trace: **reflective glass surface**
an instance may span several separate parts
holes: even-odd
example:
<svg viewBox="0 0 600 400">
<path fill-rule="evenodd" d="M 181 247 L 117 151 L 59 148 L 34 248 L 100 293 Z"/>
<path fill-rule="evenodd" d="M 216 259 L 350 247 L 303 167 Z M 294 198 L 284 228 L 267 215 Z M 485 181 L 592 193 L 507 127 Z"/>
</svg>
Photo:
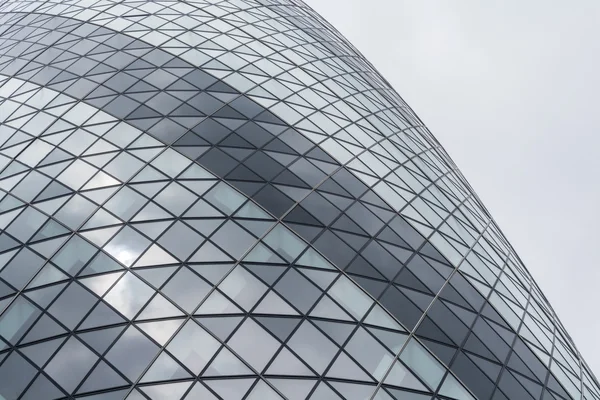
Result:
<svg viewBox="0 0 600 400">
<path fill-rule="evenodd" d="M 0 2 L 0 399 L 177 400 L 213 399 L 486 400 L 600 400 L 599 385 L 535 282 L 457 167 L 404 101 L 350 43 L 300 0 L 84 1 L 5 0 Z"/>
</svg>

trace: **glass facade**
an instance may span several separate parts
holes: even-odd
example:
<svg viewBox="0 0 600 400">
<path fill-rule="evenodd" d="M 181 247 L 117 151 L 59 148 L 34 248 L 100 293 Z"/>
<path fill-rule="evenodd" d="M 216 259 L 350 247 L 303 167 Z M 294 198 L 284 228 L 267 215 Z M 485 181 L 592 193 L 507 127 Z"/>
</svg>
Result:
<svg viewBox="0 0 600 400">
<path fill-rule="evenodd" d="M 92 400 L 238 400 L 313 399 L 600 400 L 598 384 L 540 290 L 456 166 L 420 120 L 369 63 L 326 22 L 299 0 L 240 0 L 220 1 L 0 0 L 0 400 L 82 398 Z"/>
</svg>

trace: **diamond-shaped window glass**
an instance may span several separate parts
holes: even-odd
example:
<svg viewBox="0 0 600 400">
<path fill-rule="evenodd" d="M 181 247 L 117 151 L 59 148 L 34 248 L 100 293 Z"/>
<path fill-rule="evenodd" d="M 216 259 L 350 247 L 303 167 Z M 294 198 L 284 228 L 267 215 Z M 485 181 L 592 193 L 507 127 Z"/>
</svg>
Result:
<svg viewBox="0 0 600 400">
<path fill-rule="evenodd" d="M 10 343 L 15 344 L 21 337 L 33 324 L 41 313 L 41 311 L 30 302 L 23 297 L 18 297 L 2 315 L 0 318 L 0 336 L 1 336 Z"/>
<path fill-rule="evenodd" d="M 122 152 L 106 166 L 104 168 L 105 171 L 120 180 L 125 181 L 132 177 L 136 172 L 142 168 L 143 162 L 126 152 Z"/>
<path fill-rule="evenodd" d="M 162 291 L 182 308 L 186 311 L 191 313 L 205 296 L 206 296 L 212 287 L 186 267 L 183 267 L 167 282 Z"/>
<path fill-rule="evenodd" d="M 218 341 L 193 321 L 188 321 L 184 327 L 180 330 L 170 343 L 167 348 L 174 356 L 190 369 L 193 373 L 198 374 L 201 372 L 221 346 Z"/>
<path fill-rule="evenodd" d="M 241 266 L 237 266 L 224 280 L 218 287 L 229 297 L 246 310 L 250 310 L 263 295 L 267 288 L 267 287 Z"/>
<path fill-rule="evenodd" d="M 43 258 L 34 253 L 26 247 L 23 247 L 20 251 L 9 263 L 6 267 L 0 271 L 0 277 L 13 286 L 18 289 L 22 288 L 42 266 L 44 262 Z"/>
<path fill-rule="evenodd" d="M 186 260 L 204 240 L 204 238 L 193 230 L 188 226 L 180 221 L 177 221 L 159 238 L 158 243 L 181 260 Z"/>
<path fill-rule="evenodd" d="M 9 355 L 4 363 L 0 367 L 0 396 L 4 399 L 17 399 L 30 382 L 33 380 L 37 371 L 34 367 L 21 356 L 18 352 L 14 351 Z"/>
<path fill-rule="evenodd" d="M 275 339 L 255 322 L 253 320 L 247 319 L 228 342 L 232 349 L 258 371 L 262 371 L 280 346 L 279 342 Z"/>
<path fill-rule="evenodd" d="M 133 326 L 130 326 L 117 341 L 106 355 L 106 359 L 130 380 L 135 380 L 150 363 L 157 353 L 159 349 L 153 342 Z"/>
<path fill-rule="evenodd" d="M 64 271 L 72 275 L 76 275 L 91 258 L 96 253 L 97 249 L 79 236 L 74 235 L 67 243 L 52 259 L 53 262 Z"/>
<path fill-rule="evenodd" d="M 188 190 L 183 187 L 176 182 L 172 182 L 155 197 L 154 200 L 155 201 L 174 215 L 179 216 L 196 200 L 196 196 Z"/>
<path fill-rule="evenodd" d="M 98 357 L 78 340 L 72 336 L 59 351 L 45 368 L 45 372 L 67 391 L 70 393 L 74 390 L 94 364 Z"/>
<path fill-rule="evenodd" d="M 154 292 L 154 290 L 138 278 L 130 273 L 124 275 L 106 295 L 104 299 L 107 302 L 124 315 L 129 318 L 133 318 L 142 308 L 150 298 Z"/>
<path fill-rule="evenodd" d="M 330 289 L 328 293 L 332 297 L 337 301 L 358 320 L 361 320 L 370 307 L 373 302 L 366 294 L 357 287 L 357 285 L 344 276 L 341 276 Z"/>
<path fill-rule="evenodd" d="M 97 207 L 91 202 L 80 195 L 76 194 L 55 214 L 55 217 L 70 228 L 74 230 L 80 226 L 93 212 Z"/>
<path fill-rule="evenodd" d="M 69 329 L 74 329 L 82 319 L 91 309 L 98 299 L 88 291 L 78 284 L 73 281 L 66 289 L 53 303 L 47 311 L 56 318 Z"/>
<path fill-rule="evenodd" d="M 132 265 L 135 260 L 149 247 L 150 241 L 135 231 L 131 227 L 126 226 L 105 246 L 104 250 L 120 262 L 127 266 Z"/>
<path fill-rule="evenodd" d="M 80 160 L 76 160 L 59 175 L 57 179 L 59 181 L 68 187 L 76 190 L 81 188 L 85 182 L 86 182 L 96 173 L 97 169 L 89 164 L 84 162 Z"/>
<path fill-rule="evenodd" d="M 299 239 L 296 235 L 279 223 L 265 238 L 264 241 L 279 254 L 287 260 L 292 261 L 297 258 L 300 253 L 306 248 L 306 244 Z"/>
<path fill-rule="evenodd" d="M 444 375 L 445 369 L 425 348 L 414 339 L 411 339 L 402 352 L 400 359 L 433 390 L 436 389 Z"/>
<path fill-rule="evenodd" d="M 147 201 L 142 195 L 125 186 L 120 189 L 113 197 L 108 200 L 104 206 L 105 208 L 123 220 L 127 221 L 132 218 Z"/>
<path fill-rule="evenodd" d="M 207 193 L 204 197 L 209 203 L 213 205 L 226 214 L 229 215 L 233 214 L 245 201 L 244 196 L 230 187 L 226 184 L 221 182 L 215 186 L 212 190 Z"/>
<path fill-rule="evenodd" d="M 319 373 L 323 372 L 336 354 L 338 350 L 337 346 L 310 323 L 305 321 L 289 340 L 288 344 L 292 350 L 298 354 L 309 365 Z"/>
<path fill-rule="evenodd" d="M 239 258 L 258 240 L 251 235 L 234 222 L 228 220 L 211 238 L 211 240 L 226 251 L 235 258 Z"/>
</svg>

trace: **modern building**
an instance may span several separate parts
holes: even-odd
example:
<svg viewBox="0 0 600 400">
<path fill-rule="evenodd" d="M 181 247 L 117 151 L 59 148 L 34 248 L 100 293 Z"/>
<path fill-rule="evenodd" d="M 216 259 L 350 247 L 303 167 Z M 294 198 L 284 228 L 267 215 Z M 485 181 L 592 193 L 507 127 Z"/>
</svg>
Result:
<svg viewBox="0 0 600 400">
<path fill-rule="evenodd" d="M 412 110 L 366 60 L 339 33 L 300 0 L 161 1 L 57 0 L 0 0 L 0 400 L 81 398 L 89 400 L 236 400 L 313 399 L 600 400 L 600 387 L 538 287 L 456 166 Z"/>
</svg>

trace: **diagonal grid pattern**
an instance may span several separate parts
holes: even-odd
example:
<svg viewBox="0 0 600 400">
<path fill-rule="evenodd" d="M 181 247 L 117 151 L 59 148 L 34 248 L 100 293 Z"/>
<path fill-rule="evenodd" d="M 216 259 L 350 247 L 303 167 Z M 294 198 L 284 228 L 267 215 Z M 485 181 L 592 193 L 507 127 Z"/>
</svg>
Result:
<svg viewBox="0 0 600 400">
<path fill-rule="evenodd" d="M 1 136 L 0 211 L 0 387 L 4 398 L 125 398 L 129 399 L 256 398 L 445 398 L 598 399 L 598 385 L 537 287 L 451 160 L 405 103 L 358 53 L 305 5 L 298 1 L 158 2 L 71 2 L 3 1 L 0 5 L 0 130 Z"/>
</svg>

